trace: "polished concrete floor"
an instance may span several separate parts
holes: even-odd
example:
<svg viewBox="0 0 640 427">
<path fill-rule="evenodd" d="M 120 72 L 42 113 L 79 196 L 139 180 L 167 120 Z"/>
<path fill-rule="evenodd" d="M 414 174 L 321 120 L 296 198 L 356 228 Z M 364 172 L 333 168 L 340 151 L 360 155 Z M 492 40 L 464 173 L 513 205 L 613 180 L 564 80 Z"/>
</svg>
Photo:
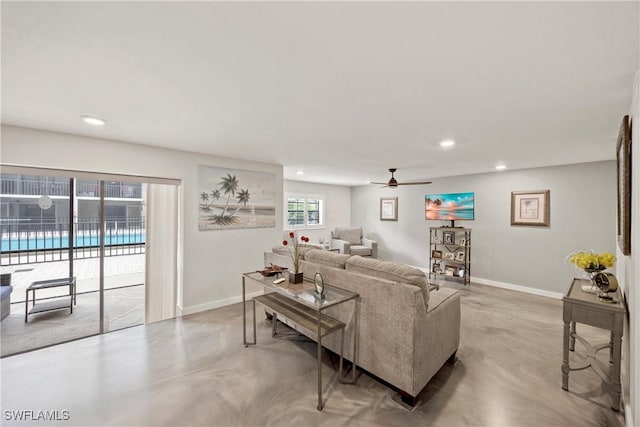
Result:
<svg viewBox="0 0 640 427">
<path fill-rule="evenodd" d="M 571 373 L 569 393 L 561 389 L 561 364 L 562 338 L 561 301 L 473 284 L 462 291 L 462 340 L 456 366 L 445 365 L 426 387 L 415 410 L 409 412 L 393 401 L 394 391 L 364 373 L 360 374 L 356 385 L 336 384 L 332 360 L 324 355 L 325 409 L 321 413 L 316 410 L 316 371 L 315 344 L 304 341 L 271 339 L 269 322 L 260 317 L 258 323 L 258 345 L 244 349 L 242 343 L 242 309 L 238 304 L 181 318 L 128 329 L 6 358 L 0 359 L 2 425 L 147 426 L 316 426 L 503 426 L 507 427 L 544 426 L 624 426 L 623 416 L 611 410 L 606 388 L 590 369 Z M 41 411 L 68 411 L 69 421 L 16 422 L 11 419 L 16 410 Z M 595 329 L 578 327 L 589 340 L 608 342 L 608 333 Z"/>
</svg>

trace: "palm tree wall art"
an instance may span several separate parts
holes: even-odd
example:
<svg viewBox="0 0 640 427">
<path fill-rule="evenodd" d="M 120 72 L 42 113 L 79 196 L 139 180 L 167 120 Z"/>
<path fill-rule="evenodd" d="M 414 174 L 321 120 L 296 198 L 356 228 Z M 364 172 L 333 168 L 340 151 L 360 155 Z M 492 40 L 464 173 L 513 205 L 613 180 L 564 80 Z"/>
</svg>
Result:
<svg viewBox="0 0 640 427">
<path fill-rule="evenodd" d="M 275 174 L 263 172 L 240 170 L 233 170 L 200 165 L 198 169 L 199 215 L 199 231 L 241 228 L 275 228 Z"/>
</svg>

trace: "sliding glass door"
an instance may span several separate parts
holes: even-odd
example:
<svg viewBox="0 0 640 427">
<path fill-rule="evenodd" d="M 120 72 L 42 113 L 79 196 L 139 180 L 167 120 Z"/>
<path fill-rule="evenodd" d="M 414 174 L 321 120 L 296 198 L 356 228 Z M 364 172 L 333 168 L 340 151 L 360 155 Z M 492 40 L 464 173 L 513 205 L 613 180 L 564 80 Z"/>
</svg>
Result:
<svg viewBox="0 0 640 427">
<path fill-rule="evenodd" d="M 26 173 L 2 174 L 0 198 L 1 251 L 0 255 L 3 284 L 10 283 L 11 288 L 3 285 L 3 305 L 1 327 L 1 355 L 5 356 L 130 326 L 144 323 L 146 230 L 145 209 L 146 185 L 141 183 L 92 179 L 85 175 L 80 178 L 30 169 Z"/>
</svg>

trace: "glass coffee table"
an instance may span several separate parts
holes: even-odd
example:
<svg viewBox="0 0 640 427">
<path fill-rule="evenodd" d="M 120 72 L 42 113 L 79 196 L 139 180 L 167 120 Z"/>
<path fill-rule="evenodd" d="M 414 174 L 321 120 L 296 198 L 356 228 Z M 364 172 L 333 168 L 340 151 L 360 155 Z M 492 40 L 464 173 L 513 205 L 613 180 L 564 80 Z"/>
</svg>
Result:
<svg viewBox="0 0 640 427">
<path fill-rule="evenodd" d="M 318 401 L 317 408 L 320 412 L 323 408 L 322 393 L 322 365 L 321 361 L 322 337 L 339 330 L 341 331 L 341 341 L 339 371 L 339 378 L 342 383 L 343 348 L 345 324 L 323 313 L 328 308 L 354 300 L 354 322 L 352 334 L 353 354 L 353 361 L 351 376 L 351 383 L 355 383 L 357 346 L 358 310 L 358 302 L 359 294 L 331 286 L 325 285 L 324 297 L 320 297 L 315 293 L 313 281 L 306 279 L 301 284 L 292 284 L 287 281 L 277 284 L 273 283 L 276 277 L 266 277 L 258 272 L 242 274 L 243 342 L 245 347 L 256 344 L 256 324 L 255 303 L 257 302 L 271 309 L 274 313 L 274 331 L 278 316 L 283 317 L 294 324 L 297 330 L 301 330 L 304 334 L 316 339 L 317 345 Z M 263 285 L 267 293 L 255 297 L 251 300 L 253 307 L 253 342 L 247 342 L 246 323 L 246 284 L 247 280 Z"/>
</svg>

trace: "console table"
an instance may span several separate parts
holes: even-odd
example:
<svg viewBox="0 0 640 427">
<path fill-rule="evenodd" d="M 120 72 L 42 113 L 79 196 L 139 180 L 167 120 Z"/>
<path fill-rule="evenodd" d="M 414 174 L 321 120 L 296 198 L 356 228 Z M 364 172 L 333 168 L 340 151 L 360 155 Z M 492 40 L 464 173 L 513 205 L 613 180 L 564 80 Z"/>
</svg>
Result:
<svg viewBox="0 0 640 427">
<path fill-rule="evenodd" d="M 598 301 L 596 295 L 583 292 L 580 286 L 591 284 L 589 280 L 575 278 L 563 299 L 563 320 L 564 324 L 563 343 L 562 388 L 568 391 L 569 372 L 584 369 L 591 367 L 606 382 L 611 385 L 610 393 L 612 401 L 611 408 L 618 412 L 620 406 L 621 388 L 620 378 L 621 356 L 621 343 L 623 332 L 623 322 L 626 312 L 625 308 L 621 301 L 620 290 L 616 291 L 613 303 L 603 302 Z M 610 342 L 593 346 L 577 334 L 576 323 L 581 323 L 610 331 Z M 574 351 L 576 339 L 585 346 L 587 353 L 583 358 L 585 364 L 575 367 L 569 367 L 569 351 Z M 596 358 L 596 352 L 608 347 L 610 353 L 609 362 L 611 366 L 606 366 Z"/>
<path fill-rule="evenodd" d="M 273 332 L 275 336 L 276 324 L 278 316 L 286 319 L 294 325 L 296 329 L 317 340 L 317 369 L 318 401 L 317 408 L 320 412 L 323 408 L 322 395 L 322 364 L 321 360 L 322 338 L 335 331 L 341 330 L 341 346 L 338 378 L 342 381 L 343 350 L 345 324 L 323 313 L 327 308 L 353 300 L 354 304 L 353 351 L 352 382 L 355 383 L 356 365 L 355 355 L 357 354 L 356 339 L 358 312 L 357 293 L 326 285 L 324 297 L 320 298 L 315 292 L 313 282 L 306 280 L 300 284 L 291 284 L 286 281 L 279 284 L 273 284 L 275 277 L 265 277 L 259 272 L 242 274 L 243 338 L 244 347 L 256 344 L 256 324 L 255 303 L 258 302 L 273 311 Z M 269 293 L 255 297 L 251 300 L 253 307 L 253 342 L 247 342 L 246 325 L 246 280 L 250 280 L 264 286 Z"/>
</svg>

